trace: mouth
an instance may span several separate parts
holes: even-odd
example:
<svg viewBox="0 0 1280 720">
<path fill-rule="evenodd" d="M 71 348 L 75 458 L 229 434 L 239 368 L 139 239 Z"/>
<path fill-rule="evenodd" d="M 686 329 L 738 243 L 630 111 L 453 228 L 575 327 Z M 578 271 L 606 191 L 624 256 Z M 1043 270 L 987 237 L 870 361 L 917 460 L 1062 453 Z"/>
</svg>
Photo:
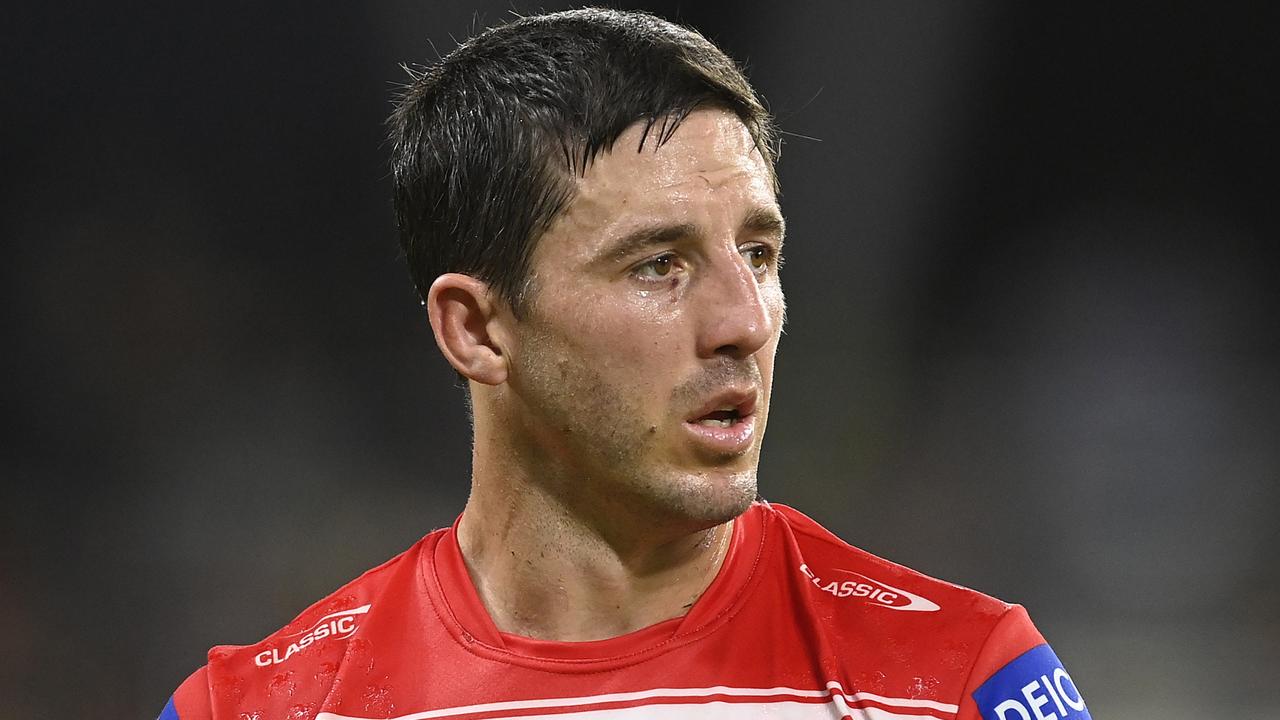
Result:
<svg viewBox="0 0 1280 720">
<path fill-rule="evenodd" d="M 754 415 L 757 402 L 757 394 L 754 388 L 748 389 L 730 389 L 719 393 L 709 399 L 686 419 L 686 422 L 705 425 L 711 427 L 728 427 Z"/>
<path fill-rule="evenodd" d="M 696 444 L 718 455 L 740 454 L 751 447 L 755 429 L 756 391 L 752 390 L 732 390 L 718 394 L 686 418 L 685 426 L 690 432 Z"/>
<path fill-rule="evenodd" d="M 736 409 L 728 409 L 714 411 L 692 421 L 694 423 L 708 427 L 722 427 L 727 428 L 742 421 L 742 414 Z"/>
</svg>

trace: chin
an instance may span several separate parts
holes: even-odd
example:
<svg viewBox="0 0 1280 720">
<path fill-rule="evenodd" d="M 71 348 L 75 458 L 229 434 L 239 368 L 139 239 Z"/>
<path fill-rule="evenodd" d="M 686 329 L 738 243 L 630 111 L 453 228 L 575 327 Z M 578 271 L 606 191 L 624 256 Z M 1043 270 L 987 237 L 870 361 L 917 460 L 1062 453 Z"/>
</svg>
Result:
<svg viewBox="0 0 1280 720">
<path fill-rule="evenodd" d="M 754 469 L 741 471 L 702 473 L 684 476 L 665 486 L 655 499 L 658 512 L 668 514 L 673 521 L 688 524 L 700 529 L 720 525 L 741 515 L 757 497 L 756 473 Z"/>
</svg>

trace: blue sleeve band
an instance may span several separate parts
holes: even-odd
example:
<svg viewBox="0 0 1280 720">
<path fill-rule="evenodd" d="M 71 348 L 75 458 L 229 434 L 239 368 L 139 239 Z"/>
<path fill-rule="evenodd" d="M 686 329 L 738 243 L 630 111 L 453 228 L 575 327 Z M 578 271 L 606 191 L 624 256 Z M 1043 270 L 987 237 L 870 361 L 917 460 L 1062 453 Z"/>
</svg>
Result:
<svg viewBox="0 0 1280 720">
<path fill-rule="evenodd" d="M 1027 651 L 1004 666 L 990 677 L 972 694 L 984 720 L 1092 720 L 1081 694 L 1048 644 L 1041 644 Z"/>
</svg>

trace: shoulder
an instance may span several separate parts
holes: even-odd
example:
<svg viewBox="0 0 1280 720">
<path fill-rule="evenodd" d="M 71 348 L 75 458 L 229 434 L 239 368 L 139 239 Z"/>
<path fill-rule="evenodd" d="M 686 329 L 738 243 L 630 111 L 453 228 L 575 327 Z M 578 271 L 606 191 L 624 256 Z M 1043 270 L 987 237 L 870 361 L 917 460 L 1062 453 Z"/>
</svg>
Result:
<svg viewBox="0 0 1280 720">
<path fill-rule="evenodd" d="M 435 531 L 402 553 L 369 570 L 303 610 L 292 621 L 258 642 L 248 645 L 217 645 L 208 651 L 207 664 L 188 678 L 175 692 L 166 710 L 181 720 L 205 720 L 209 718 L 241 717 L 238 708 L 253 706 L 261 717 L 289 715 L 294 710 L 319 707 L 341 665 L 358 653 L 370 632 L 356 633 L 394 606 L 410 601 L 419 579 L 419 560 L 433 547 L 444 531 Z"/>
<path fill-rule="evenodd" d="M 957 720 L 976 719 L 995 708 L 1027 701 L 1012 697 L 1035 681 L 1056 683 L 1040 693 L 1072 712 L 1068 720 L 1086 720 L 1088 715 L 1078 691 L 1024 609 L 975 590 L 929 576 L 850 545 L 807 516 L 784 505 L 766 505 L 764 510 L 781 530 L 787 561 L 797 567 L 786 569 L 823 627 L 819 632 L 853 672 L 847 677 L 855 686 L 887 696 L 905 698 L 933 698 Z"/>
<path fill-rule="evenodd" d="M 884 607 L 915 618 L 938 617 L 953 622 L 961 618 L 977 624 L 992 625 L 1013 606 L 981 592 L 933 577 L 880 557 L 849 544 L 804 514 L 785 505 L 771 504 L 766 508 L 776 516 L 793 542 L 802 562 L 799 571 L 819 593 L 836 600 L 852 598 L 863 604 Z"/>
</svg>

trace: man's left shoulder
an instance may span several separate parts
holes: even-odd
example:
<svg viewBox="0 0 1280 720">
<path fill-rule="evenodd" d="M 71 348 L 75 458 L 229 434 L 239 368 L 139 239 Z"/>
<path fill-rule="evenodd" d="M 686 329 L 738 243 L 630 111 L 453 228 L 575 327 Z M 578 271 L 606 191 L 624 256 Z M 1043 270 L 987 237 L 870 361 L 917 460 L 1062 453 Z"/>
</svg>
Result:
<svg viewBox="0 0 1280 720">
<path fill-rule="evenodd" d="M 803 513 L 784 505 L 774 504 L 769 506 L 784 523 L 794 541 L 799 558 L 797 570 L 824 601 L 839 608 L 853 604 L 879 609 L 885 617 L 921 627 L 962 623 L 980 633 L 993 627 L 1013 606 L 981 592 L 933 577 L 875 555 L 846 542 Z"/>
<path fill-rule="evenodd" d="M 910 698 L 911 707 L 931 708 L 929 717 L 959 720 L 1007 720 L 1040 716 L 1041 708 L 1054 707 L 1062 720 L 1089 720 L 1088 708 L 1063 665 L 1020 605 L 1010 604 L 980 592 L 924 574 L 852 546 L 801 513 L 784 505 L 766 507 L 784 527 L 790 573 L 822 627 L 821 632 L 839 657 L 849 697 L 874 704 L 888 698 Z"/>
</svg>

